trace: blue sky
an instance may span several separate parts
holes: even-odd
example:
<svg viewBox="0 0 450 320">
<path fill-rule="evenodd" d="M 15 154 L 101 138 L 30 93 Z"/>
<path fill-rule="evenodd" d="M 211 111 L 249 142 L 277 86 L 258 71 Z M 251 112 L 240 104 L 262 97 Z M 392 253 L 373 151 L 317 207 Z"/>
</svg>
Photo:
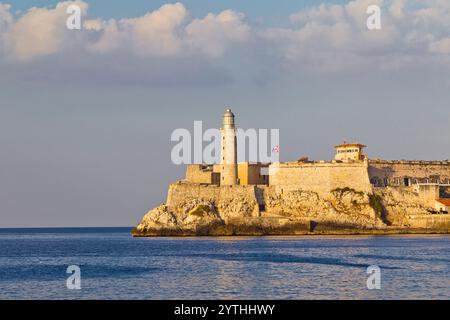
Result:
<svg viewBox="0 0 450 320">
<path fill-rule="evenodd" d="M 253 19 L 264 18 L 270 21 L 275 18 L 280 17 L 284 17 L 303 8 L 313 6 L 322 3 L 342 4 L 348 2 L 344 0 L 328 0 L 324 1 L 310 0 L 280 0 L 276 1 L 270 0 L 223 0 L 219 1 L 203 0 L 190 0 L 186 1 L 179 1 L 187 6 L 195 17 L 205 16 L 209 12 L 217 12 L 231 8 L 244 13 Z M 91 7 L 90 13 L 94 16 L 106 18 L 115 18 L 132 17 L 140 15 L 145 12 L 157 9 L 162 5 L 168 3 L 174 3 L 178 1 L 150 0 L 136 0 L 124 1 L 97 0 L 93 1 L 87 1 Z M 2 2 L 11 4 L 14 10 L 26 10 L 31 7 L 55 6 L 60 1 L 54 0 L 11 0 Z"/>
<path fill-rule="evenodd" d="M 293 160 L 306 155 L 315 160 L 333 158 L 333 145 L 345 140 L 365 143 L 370 158 L 401 159 L 450 159 L 450 2 L 436 0 L 418 1 L 384 0 L 381 30 L 374 32 L 366 30 L 366 5 L 378 0 L 333 1 L 334 7 L 327 1 L 184 1 L 182 5 L 167 5 L 162 1 L 93 1 L 83 16 L 83 29 L 75 32 L 65 29 L 65 8 L 55 8 L 57 1 L 24 1 L 2 1 L 13 7 L 0 6 L 0 227 L 79 226 L 134 226 L 147 210 L 165 201 L 167 186 L 184 175 L 184 166 L 175 166 L 170 159 L 172 131 L 179 128 L 191 129 L 195 120 L 204 120 L 204 128 L 219 127 L 223 110 L 229 105 L 235 113 L 238 125 L 243 128 L 280 128 L 281 161 Z M 32 14 L 26 11 L 31 5 L 41 8 Z"/>
</svg>

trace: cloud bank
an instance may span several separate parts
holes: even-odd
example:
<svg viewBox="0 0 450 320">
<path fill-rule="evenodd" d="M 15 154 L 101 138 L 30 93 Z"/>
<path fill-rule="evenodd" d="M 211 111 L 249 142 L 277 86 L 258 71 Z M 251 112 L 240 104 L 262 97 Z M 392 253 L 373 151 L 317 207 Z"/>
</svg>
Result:
<svg viewBox="0 0 450 320">
<path fill-rule="evenodd" d="M 54 8 L 32 8 L 23 13 L 12 13 L 10 4 L 0 4 L 0 65 L 10 76 L 16 73 L 22 77 L 34 78 L 26 70 L 40 72 L 51 63 L 61 66 L 68 63 L 74 66 L 73 72 L 85 69 L 84 73 L 100 68 L 110 69 L 109 78 L 120 77 L 158 84 L 169 84 L 183 78 L 179 83 L 223 83 L 231 80 L 233 71 L 250 62 L 252 70 L 272 68 L 272 73 L 301 72 L 308 74 L 322 74 L 355 71 L 368 68 L 384 71 L 399 70 L 421 66 L 434 67 L 448 72 L 450 65 L 450 2 L 445 0 L 408 1 L 404 0 L 355 0 L 343 5 L 322 4 L 290 14 L 288 26 L 270 27 L 253 23 L 242 13 L 231 10 L 208 14 L 204 17 L 194 18 L 182 3 L 165 4 L 158 9 L 134 18 L 105 20 L 89 16 L 89 3 L 78 0 L 58 3 Z M 366 28 L 367 6 L 378 4 L 382 9 L 382 30 L 371 31 Z M 79 5 L 82 13 L 82 30 L 68 30 L 66 26 L 66 8 L 72 4 Z M 66 65 L 64 72 L 70 72 L 71 68 Z M 100 76 L 96 81 L 103 81 Z"/>
<path fill-rule="evenodd" d="M 88 4 L 79 0 L 58 3 L 54 9 L 40 8 L 32 8 L 22 15 L 14 16 L 10 11 L 10 5 L 0 4 L 0 33 L 2 41 L 2 52 L 11 58 L 24 61 L 28 61 L 38 57 L 59 53 L 63 53 L 68 49 L 76 47 L 92 54 L 104 54 L 118 52 L 123 52 L 132 55 L 150 57 L 167 57 L 193 55 L 201 54 L 213 57 L 222 56 L 226 49 L 237 43 L 244 43 L 250 36 L 250 27 L 246 23 L 244 14 L 228 10 L 215 14 L 211 13 L 202 19 L 191 19 L 188 11 L 183 4 L 179 3 L 164 5 L 158 9 L 136 18 L 116 20 L 87 19 Z M 66 12 L 67 7 L 74 4 L 81 8 L 82 18 L 82 27 L 80 31 L 66 29 L 66 21 L 69 16 Z"/>
</svg>

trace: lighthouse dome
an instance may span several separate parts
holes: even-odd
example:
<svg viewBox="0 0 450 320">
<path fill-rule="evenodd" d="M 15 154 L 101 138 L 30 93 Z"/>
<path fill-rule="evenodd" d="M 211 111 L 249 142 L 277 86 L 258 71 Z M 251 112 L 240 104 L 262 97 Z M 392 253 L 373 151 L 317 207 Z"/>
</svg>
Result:
<svg viewBox="0 0 450 320">
<path fill-rule="evenodd" d="M 234 115 L 231 110 L 231 109 L 227 108 L 223 116 L 223 122 L 224 128 L 234 128 Z"/>
<path fill-rule="evenodd" d="M 224 118 L 226 116 L 230 116 L 234 117 L 234 115 L 231 110 L 232 109 L 227 108 L 224 114 Z"/>
</svg>

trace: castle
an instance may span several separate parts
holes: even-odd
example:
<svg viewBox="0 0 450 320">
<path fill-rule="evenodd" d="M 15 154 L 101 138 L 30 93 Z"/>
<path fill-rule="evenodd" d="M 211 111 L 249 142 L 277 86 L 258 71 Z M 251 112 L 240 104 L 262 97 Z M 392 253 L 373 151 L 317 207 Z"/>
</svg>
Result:
<svg viewBox="0 0 450 320">
<path fill-rule="evenodd" d="M 221 163 L 216 165 L 194 164 L 187 166 L 186 177 L 185 181 L 207 185 L 228 186 L 239 185 L 246 186 L 253 185 L 258 187 L 273 186 L 280 192 L 299 189 L 324 193 L 341 188 L 350 188 L 358 191 L 369 192 L 374 188 L 399 187 L 411 187 L 428 197 L 430 193 L 435 197 L 429 199 L 430 203 L 440 211 L 448 211 L 448 201 L 440 199 L 440 188 L 450 186 L 450 160 L 442 161 L 421 161 L 369 159 L 364 152 L 365 145 L 357 143 L 345 143 L 335 146 L 335 158 L 330 161 L 310 161 L 306 158 L 302 158 L 297 161 L 265 164 L 259 163 L 237 162 L 237 149 L 235 117 L 231 110 L 227 109 L 223 116 L 223 126 L 221 130 Z"/>
<path fill-rule="evenodd" d="M 134 236 L 247 235 L 350 234 L 444 233 L 450 233 L 450 161 L 418 161 L 370 159 L 364 152 L 365 145 L 357 143 L 345 143 L 335 146 L 335 158 L 329 161 L 312 161 L 305 157 L 289 162 L 255 163 L 237 161 L 237 140 L 235 116 L 228 108 L 223 115 L 223 124 L 220 131 L 221 147 L 220 164 L 192 164 L 187 166 L 185 179 L 172 183 L 169 187 L 166 202 L 148 212 L 133 232 Z"/>
</svg>

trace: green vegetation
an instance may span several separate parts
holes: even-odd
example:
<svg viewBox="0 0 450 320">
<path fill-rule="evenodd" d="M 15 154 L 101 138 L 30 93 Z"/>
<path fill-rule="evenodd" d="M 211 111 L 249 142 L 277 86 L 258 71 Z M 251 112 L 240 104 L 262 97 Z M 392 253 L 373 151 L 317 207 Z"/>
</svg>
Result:
<svg viewBox="0 0 450 320">
<path fill-rule="evenodd" d="M 382 213 L 384 209 L 382 204 L 381 202 L 381 198 L 378 196 L 374 194 L 370 194 L 369 197 L 369 203 L 376 213 L 381 216 L 381 212 Z"/>
<path fill-rule="evenodd" d="M 371 194 L 369 196 L 369 203 L 376 213 L 382 220 L 384 222 L 388 224 L 386 213 L 384 206 L 383 206 L 381 197 L 379 195 Z"/>
</svg>

